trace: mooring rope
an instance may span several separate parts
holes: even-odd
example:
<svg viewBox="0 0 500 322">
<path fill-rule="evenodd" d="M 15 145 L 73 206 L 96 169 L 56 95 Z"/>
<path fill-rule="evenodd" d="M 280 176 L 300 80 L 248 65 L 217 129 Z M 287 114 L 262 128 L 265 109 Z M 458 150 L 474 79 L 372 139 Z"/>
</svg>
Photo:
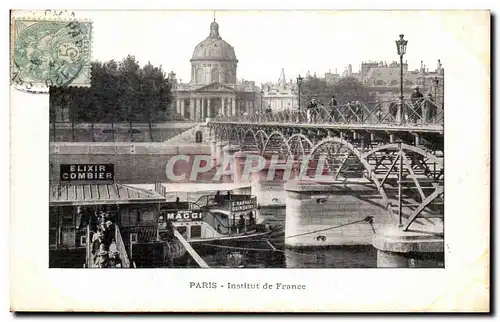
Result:
<svg viewBox="0 0 500 322">
<path fill-rule="evenodd" d="M 241 247 L 220 245 L 205 243 L 201 243 L 200 245 L 208 246 L 218 248 L 233 249 L 235 250 L 252 251 L 275 252 L 279 252 L 287 254 L 294 254 L 306 256 L 315 256 L 317 255 L 300 253 L 287 250 L 278 249 L 272 250 L 274 249 L 254 248 Z"/>
<path fill-rule="evenodd" d="M 352 222 L 345 224 L 334 226 L 329 227 L 309 232 L 288 236 L 285 238 L 291 238 L 295 237 L 308 235 L 313 234 L 320 232 L 342 227 L 362 222 L 368 222 L 370 225 L 375 234 L 375 230 L 372 224 L 373 222 L 373 218 L 372 216 L 368 216 L 363 219 Z"/>
</svg>

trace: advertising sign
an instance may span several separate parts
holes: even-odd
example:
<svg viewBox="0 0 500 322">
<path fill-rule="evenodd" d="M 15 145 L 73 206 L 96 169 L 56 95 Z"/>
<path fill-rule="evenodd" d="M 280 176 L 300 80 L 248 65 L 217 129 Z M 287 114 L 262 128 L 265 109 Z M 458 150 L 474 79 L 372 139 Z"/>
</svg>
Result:
<svg viewBox="0 0 500 322">
<path fill-rule="evenodd" d="M 244 200 L 235 201 L 231 202 L 231 211 L 234 212 L 240 212 L 245 211 L 252 210 L 256 208 L 257 202 L 255 197 L 252 197 L 252 198 Z"/>
<path fill-rule="evenodd" d="M 114 164 L 60 164 L 60 182 L 87 181 L 95 181 L 110 182 L 114 181 Z"/>
<path fill-rule="evenodd" d="M 202 211 L 192 210 L 179 210 L 175 211 L 168 211 L 166 214 L 166 220 L 171 221 L 179 222 L 198 221 L 202 221 L 203 219 L 203 213 Z"/>
</svg>

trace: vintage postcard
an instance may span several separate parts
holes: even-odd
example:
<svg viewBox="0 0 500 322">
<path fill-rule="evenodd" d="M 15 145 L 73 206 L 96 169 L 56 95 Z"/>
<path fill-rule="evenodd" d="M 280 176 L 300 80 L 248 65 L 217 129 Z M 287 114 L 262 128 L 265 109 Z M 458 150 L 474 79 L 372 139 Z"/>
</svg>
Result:
<svg viewBox="0 0 500 322">
<path fill-rule="evenodd" d="M 489 311 L 489 221 L 488 178 L 475 173 L 489 173 L 489 49 L 490 16 L 488 11 L 436 11 L 232 10 L 204 10 L 12 11 L 10 63 L 12 134 L 12 265 L 11 309 L 15 311 L 49 310 L 96 311 L 379 311 Z M 94 293 L 101 280 L 112 286 L 116 299 Z M 49 293 L 46 297 L 26 285 L 35 279 Z M 464 102 L 475 101 L 473 115 L 463 115 L 472 111 Z M 466 88 L 470 96 L 456 98 Z"/>
</svg>

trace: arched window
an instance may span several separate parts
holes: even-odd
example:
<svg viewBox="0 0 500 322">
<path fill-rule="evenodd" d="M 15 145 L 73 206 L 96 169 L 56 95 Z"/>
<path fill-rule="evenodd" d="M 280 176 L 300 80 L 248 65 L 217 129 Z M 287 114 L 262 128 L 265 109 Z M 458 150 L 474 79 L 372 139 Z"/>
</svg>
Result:
<svg viewBox="0 0 500 322">
<path fill-rule="evenodd" d="M 392 80 L 390 84 L 393 86 L 398 84 L 399 82 L 396 80 Z"/>
<path fill-rule="evenodd" d="M 196 132 L 195 135 L 195 142 L 198 143 L 202 143 L 203 137 L 202 133 L 200 130 Z"/>
<path fill-rule="evenodd" d="M 386 84 L 385 83 L 383 80 L 380 79 L 376 81 L 376 85 L 378 86 L 382 86 Z"/>
<path fill-rule="evenodd" d="M 212 83 L 216 82 L 220 82 L 219 71 L 217 68 L 213 68 L 211 71 L 211 81 Z"/>
<path fill-rule="evenodd" d="M 198 84 L 202 84 L 203 82 L 203 70 L 202 68 L 198 68 L 196 72 L 196 83 Z"/>
</svg>

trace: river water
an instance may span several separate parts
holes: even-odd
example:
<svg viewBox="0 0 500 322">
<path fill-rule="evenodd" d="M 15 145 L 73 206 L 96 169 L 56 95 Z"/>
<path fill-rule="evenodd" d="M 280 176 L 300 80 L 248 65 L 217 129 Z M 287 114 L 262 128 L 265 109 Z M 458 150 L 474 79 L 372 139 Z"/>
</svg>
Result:
<svg viewBox="0 0 500 322">
<path fill-rule="evenodd" d="M 376 249 L 369 245 L 361 246 L 343 246 L 320 248 L 289 249 L 284 247 L 285 207 L 263 207 L 260 211 L 266 222 L 270 223 L 283 232 L 275 237 L 249 242 L 232 243 L 231 245 L 216 245 L 210 244 L 195 248 L 211 268 L 328 268 L 374 268 L 377 264 L 377 258 Z M 178 267 L 197 268 L 197 264 L 187 255 L 173 264 Z"/>
<path fill-rule="evenodd" d="M 377 268 L 377 251 L 372 245 L 346 246 L 337 246 L 297 249 L 289 249 L 284 247 L 284 231 L 286 207 L 262 207 L 259 214 L 265 221 L 281 231 L 267 239 L 234 243 L 227 245 L 206 244 L 202 246 L 194 246 L 196 250 L 211 268 Z M 193 183 L 189 184 L 167 184 L 167 196 L 174 200 L 179 197 L 183 200 L 196 200 L 199 196 L 207 194 L 214 194 L 215 192 L 235 189 L 239 186 L 231 183 Z M 444 258 L 429 258 L 425 257 L 415 261 L 410 261 L 410 267 L 444 268 Z M 174 267 L 191 268 L 198 268 L 197 264 L 191 258 L 187 252 L 183 258 L 174 261 Z M 151 185 L 139 185 L 145 188 L 152 188 Z"/>
</svg>

